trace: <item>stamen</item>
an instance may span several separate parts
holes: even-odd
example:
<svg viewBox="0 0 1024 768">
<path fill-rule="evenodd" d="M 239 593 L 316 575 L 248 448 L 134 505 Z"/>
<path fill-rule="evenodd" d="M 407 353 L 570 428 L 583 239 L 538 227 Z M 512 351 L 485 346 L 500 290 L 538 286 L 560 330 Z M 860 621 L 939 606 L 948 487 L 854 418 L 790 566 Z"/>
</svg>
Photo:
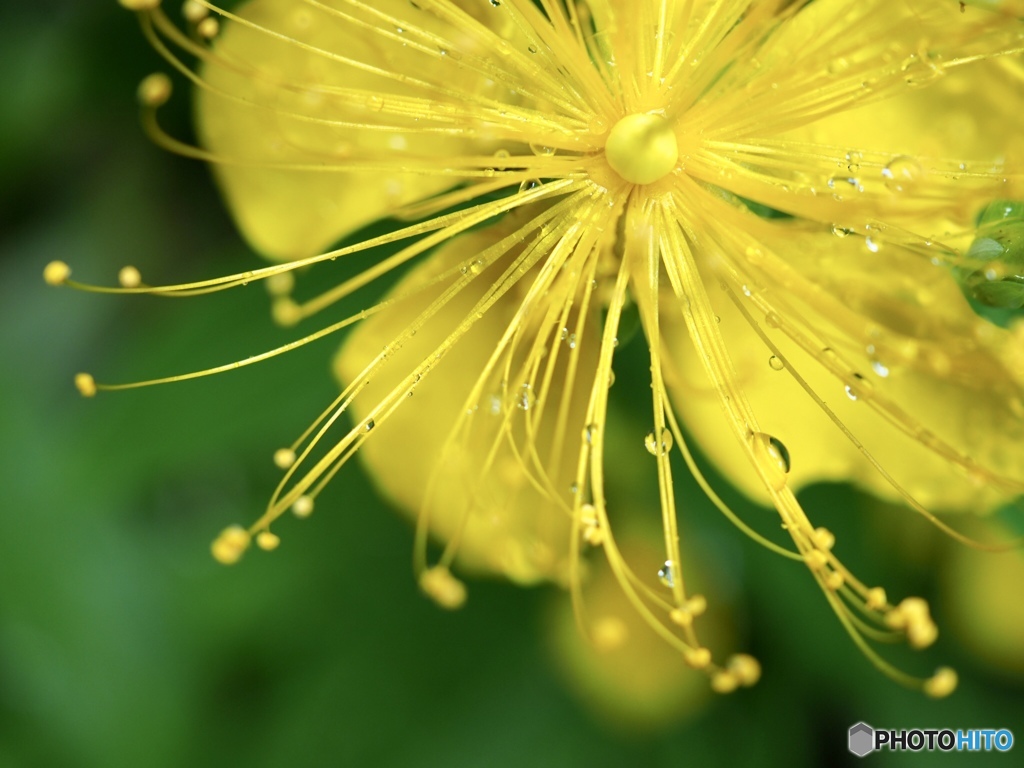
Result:
<svg viewBox="0 0 1024 768">
<path fill-rule="evenodd" d="M 71 274 L 71 269 L 64 261 L 50 261 L 44 269 L 43 276 L 44 280 L 48 285 L 55 286 L 59 286 L 66 283 Z"/>
<path fill-rule="evenodd" d="M 441 607 L 451 610 L 460 608 L 464 605 L 466 598 L 466 590 L 464 584 L 453 576 L 446 566 L 436 566 L 423 572 L 420 577 L 420 588 Z"/>
<path fill-rule="evenodd" d="M 257 535 L 256 540 L 258 546 L 265 551 L 271 551 L 277 548 L 280 543 L 280 538 L 269 531 L 262 531 Z"/>
<path fill-rule="evenodd" d="M 222 564 L 229 565 L 237 563 L 248 548 L 251 541 L 251 536 L 245 529 L 236 525 L 227 528 L 216 538 L 211 547 L 211 551 L 215 559 Z"/>
</svg>

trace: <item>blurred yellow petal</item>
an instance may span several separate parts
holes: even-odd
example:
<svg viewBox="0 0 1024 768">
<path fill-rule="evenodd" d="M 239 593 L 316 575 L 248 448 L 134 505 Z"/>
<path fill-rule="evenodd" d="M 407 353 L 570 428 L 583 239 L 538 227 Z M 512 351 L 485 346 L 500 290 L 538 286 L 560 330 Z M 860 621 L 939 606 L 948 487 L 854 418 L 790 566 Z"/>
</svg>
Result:
<svg viewBox="0 0 1024 768">
<path fill-rule="evenodd" d="M 960 548 L 953 551 L 942 582 L 953 633 L 968 650 L 988 663 L 994 670 L 1024 679 L 1024 601 L 1020 601 L 1020 586 L 1024 581 L 1024 554 L 1019 550 L 996 554 Z"/>
<path fill-rule="evenodd" d="M 582 620 L 586 634 L 582 634 L 570 601 L 560 594 L 552 599 L 546 627 L 553 656 L 561 674 L 584 704 L 614 728 L 629 731 L 645 731 L 678 724 L 701 713 L 710 702 L 707 682 L 703 676 L 681 664 L 679 657 L 636 612 L 604 559 L 593 561 L 583 592 Z M 653 574 L 660 555 L 653 542 L 626 535 L 623 545 L 624 555 L 632 562 L 648 562 L 647 572 Z M 727 630 L 715 616 L 702 619 L 714 646 L 726 644 Z"/>
<path fill-rule="evenodd" d="M 369 32 L 354 20 L 373 24 L 381 13 L 432 33 L 459 34 L 451 26 L 401 0 L 377 0 L 370 11 L 279 0 L 251 0 L 240 7 L 238 20 L 224 26 L 201 73 L 210 87 L 196 90 L 197 131 L 204 147 L 227 161 L 214 167 L 237 224 L 254 248 L 275 259 L 295 259 L 322 251 L 343 236 L 458 182 L 438 173 L 402 172 L 402 156 L 423 167 L 422 159 L 441 158 L 466 149 L 467 138 L 439 128 L 433 132 L 417 131 L 417 124 L 427 111 L 455 113 L 452 97 L 439 91 L 425 101 L 390 107 L 384 99 L 423 98 L 423 89 L 386 76 L 401 69 L 428 79 L 443 71 L 452 89 L 485 92 L 489 86 L 479 74 L 459 68 L 453 78 L 444 59 L 415 50 L 396 31 L 390 39 Z M 482 21 L 501 22 L 496 14 L 483 14 L 481 4 L 461 2 L 460 6 Z M 467 37 L 463 56 L 486 54 Z M 372 171 L 338 171 L 351 163 L 371 165 Z M 481 136 L 474 151 L 486 153 L 486 136 Z M 311 170 L 279 170 L 272 166 L 299 165 Z M 505 34 L 514 37 L 505 19 Z"/>
<path fill-rule="evenodd" d="M 1024 423 L 1020 391 L 1004 362 L 1017 342 L 1012 332 L 994 326 L 977 316 L 967 303 L 948 268 L 932 264 L 896 245 L 871 251 L 861 238 L 802 233 L 795 229 L 763 243 L 814 286 L 814 294 L 834 315 L 795 303 L 821 339 L 821 346 L 808 352 L 789 340 L 777 326 L 790 318 L 781 309 L 774 319 L 760 313 L 752 316 L 779 350 L 778 356 L 757 335 L 736 305 L 722 292 L 712 292 L 712 301 L 744 390 L 762 419 L 763 430 L 779 439 L 789 452 L 789 482 L 795 489 L 817 481 L 851 481 L 884 498 L 896 500 L 900 495 L 797 382 L 790 369 L 802 377 L 873 457 L 919 502 L 935 511 L 985 510 L 1013 495 L 963 471 L 951 471 L 949 460 L 933 451 L 933 437 L 1003 476 L 1024 480 Z M 752 497 L 765 502 L 766 491 L 740 447 L 725 430 L 716 395 L 702 378 L 694 349 L 678 328 L 669 348 L 677 355 L 676 405 L 701 447 L 728 477 Z M 883 399 L 897 408 L 906 431 L 895 430 L 892 418 L 872 407 Z M 842 380 L 821 366 L 821 359 L 852 366 L 853 375 Z M 778 274 L 776 283 L 765 277 L 766 295 L 785 290 L 787 276 Z M 852 315 L 864 340 L 851 336 L 845 320 Z"/>
<path fill-rule="evenodd" d="M 510 382 L 503 387 L 501 372 L 487 379 L 479 398 L 469 399 L 478 377 L 515 315 L 519 294 L 511 294 L 474 322 L 473 327 L 410 392 L 408 400 L 385 424 L 378 425 L 360 453 L 382 494 L 413 518 L 426 514 L 431 533 L 442 542 L 458 541 L 458 564 L 469 570 L 502 575 L 520 583 L 566 578 L 571 518 L 567 510 L 576 457 L 568 452 L 550 457 L 552 421 L 548 418 L 533 442 L 543 463 L 537 467 L 532 457 L 518 454 L 511 446 L 512 417 L 542 407 L 536 391 Z M 449 301 L 413 338 L 391 353 L 390 360 L 354 404 L 356 418 L 365 418 L 366 410 L 401 382 L 407 371 L 440 349 L 454 329 L 468 316 L 497 273 L 500 264 L 482 273 L 473 285 Z M 335 359 L 335 373 L 345 385 L 357 380 L 364 367 L 389 344 L 441 293 L 450 280 L 363 322 L 350 336 Z M 459 275 L 473 266 L 479 253 L 510 232 L 517 216 L 483 230 L 454 240 L 415 268 L 392 291 L 391 296 L 407 294 L 449 270 Z M 576 445 L 584 425 L 585 401 L 573 398 L 568 407 L 565 432 Z M 580 340 L 580 375 L 586 382 L 593 374 L 593 344 Z M 549 490 L 539 487 L 535 477 L 541 469 L 548 473 Z M 562 393 L 556 388 L 550 394 L 549 409 L 556 407 Z M 448 444 L 454 430 L 461 432 Z"/>
</svg>

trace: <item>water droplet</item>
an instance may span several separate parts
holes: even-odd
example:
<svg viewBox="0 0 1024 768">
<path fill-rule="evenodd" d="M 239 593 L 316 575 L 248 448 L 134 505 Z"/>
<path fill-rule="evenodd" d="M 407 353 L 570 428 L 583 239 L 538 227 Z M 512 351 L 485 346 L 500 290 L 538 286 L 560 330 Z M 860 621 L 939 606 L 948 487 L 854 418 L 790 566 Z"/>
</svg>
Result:
<svg viewBox="0 0 1024 768">
<path fill-rule="evenodd" d="M 760 432 L 755 432 L 750 436 L 755 458 L 767 481 L 774 490 L 780 490 L 786 486 L 789 472 L 791 468 L 790 456 L 788 450 L 780 440 L 766 433 Z"/>
<path fill-rule="evenodd" d="M 879 361 L 874 359 L 871 364 L 872 368 L 876 374 L 883 378 L 888 377 L 890 372 L 889 368 Z"/>
<path fill-rule="evenodd" d="M 529 179 L 522 182 L 519 188 L 519 192 L 522 193 L 528 192 L 535 189 L 541 185 L 540 180 L 536 179 Z"/>
<path fill-rule="evenodd" d="M 666 560 L 662 568 L 658 570 L 658 577 L 660 582 L 666 587 L 673 588 L 675 584 L 675 576 L 673 562 L 670 560 Z"/>
<path fill-rule="evenodd" d="M 772 369 L 776 371 L 780 371 L 785 368 L 785 364 L 781 359 L 774 355 L 769 358 L 769 364 Z"/>
<path fill-rule="evenodd" d="M 584 427 L 582 433 L 582 437 L 586 444 L 592 444 L 594 434 L 595 434 L 598 428 L 596 424 L 589 424 Z"/>
<path fill-rule="evenodd" d="M 860 170 L 860 163 L 863 158 L 863 154 L 861 152 L 853 150 L 846 153 L 845 157 L 848 171 L 851 173 L 855 173 Z"/>
<path fill-rule="evenodd" d="M 371 419 L 366 422 L 365 428 L 367 432 L 368 432 L 374 429 L 375 425 L 375 420 Z"/>
<path fill-rule="evenodd" d="M 470 266 L 470 270 L 474 275 L 478 275 L 482 272 L 484 268 L 484 264 L 482 260 L 476 259 Z"/>
<path fill-rule="evenodd" d="M 895 192 L 901 192 L 905 191 L 921 178 L 923 171 L 921 165 L 915 158 L 907 156 L 897 156 L 883 168 L 882 173 L 887 188 Z"/>
<path fill-rule="evenodd" d="M 645 446 L 648 452 L 653 455 L 666 455 L 671 449 L 673 445 L 673 437 L 671 432 L 666 428 L 662 428 L 660 435 L 660 440 L 653 430 L 646 435 L 645 442 Z"/>
<path fill-rule="evenodd" d="M 525 411 L 530 409 L 534 402 L 534 397 L 531 386 L 528 384 L 524 383 L 521 387 L 515 401 L 516 407 Z"/>
<path fill-rule="evenodd" d="M 496 8 L 501 6 L 501 1 L 499 0 L 490 0 L 490 2 L 491 6 L 496 7 Z"/>
<path fill-rule="evenodd" d="M 880 244 L 869 235 L 865 239 L 865 246 L 867 250 L 873 253 L 878 253 L 880 249 Z"/>
<path fill-rule="evenodd" d="M 530 148 L 533 153 L 538 156 L 553 156 L 556 152 L 556 148 L 549 146 L 540 144 L 530 143 Z"/>
<path fill-rule="evenodd" d="M 853 383 L 845 385 L 845 391 L 848 398 L 852 401 L 856 401 L 868 394 L 869 383 L 865 380 L 863 376 L 857 373 L 853 373 L 854 379 Z"/>
<path fill-rule="evenodd" d="M 833 235 L 839 238 L 845 238 L 854 232 L 853 230 L 848 228 L 837 225 L 833 225 L 831 229 Z"/>
</svg>

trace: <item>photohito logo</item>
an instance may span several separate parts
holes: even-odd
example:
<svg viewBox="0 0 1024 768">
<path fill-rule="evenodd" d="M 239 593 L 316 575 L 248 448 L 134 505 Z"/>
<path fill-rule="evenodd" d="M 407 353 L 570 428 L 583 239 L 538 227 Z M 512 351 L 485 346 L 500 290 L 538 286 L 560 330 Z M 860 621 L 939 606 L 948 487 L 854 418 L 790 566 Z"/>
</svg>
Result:
<svg viewBox="0 0 1024 768">
<path fill-rule="evenodd" d="M 893 751 L 964 751 L 968 752 L 991 751 L 1006 752 L 1012 748 L 1014 741 L 1013 733 L 1008 729 L 972 729 L 968 730 L 936 729 L 903 729 L 899 730 L 877 729 L 863 722 L 858 722 L 848 730 L 848 748 L 851 753 L 861 758 L 875 751 L 886 749 Z"/>
</svg>

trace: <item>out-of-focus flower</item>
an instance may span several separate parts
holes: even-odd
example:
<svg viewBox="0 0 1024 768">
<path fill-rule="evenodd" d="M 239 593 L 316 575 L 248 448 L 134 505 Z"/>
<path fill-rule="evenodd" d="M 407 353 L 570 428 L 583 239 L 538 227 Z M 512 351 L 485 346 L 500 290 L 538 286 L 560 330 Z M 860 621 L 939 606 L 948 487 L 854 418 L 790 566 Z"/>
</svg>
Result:
<svg viewBox="0 0 1024 768">
<path fill-rule="evenodd" d="M 301 344 L 358 323 L 334 362 L 344 391 L 294 444 L 274 456 L 285 477 L 258 522 L 226 530 L 213 545 L 218 560 L 234 563 L 254 540 L 266 550 L 280 543 L 270 528 L 288 509 L 307 517 L 324 485 L 358 451 L 384 494 L 417 518 L 416 564 L 422 588 L 445 607 L 461 606 L 467 592 L 450 568 L 567 586 L 579 617 L 587 616 L 584 562 L 599 560 L 641 620 L 722 692 L 755 682 L 757 663 L 745 655 L 718 661 L 697 634 L 706 598 L 691 591 L 678 536 L 673 476 L 684 466 L 742 531 L 807 568 L 854 641 L 887 675 L 939 697 L 953 690 L 956 675 L 946 668 L 921 681 L 882 661 L 868 641 L 904 639 L 915 648 L 930 646 L 938 633 L 921 598 L 896 599 L 855 577 L 839 560 L 834 534 L 813 523 L 793 493 L 814 480 L 845 480 L 906 504 L 940 525 L 929 511 L 986 510 L 1017 496 L 1024 485 L 1024 328 L 1017 311 L 1024 302 L 1024 108 L 1024 9 L 1018 0 L 414 0 L 251 0 L 232 12 L 201 0 L 186 1 L 184 33 L 167 18 L 157 0 L 126 0 L 156 49 L 196 86 L 199 149 L 163 134 L 155 111 L 170 95 L 170 80 L 155 74 L 141 88 L 145 125 L 162 147 L 213 163 L 230 208 L 252 246 L 280 263 L 242 274 L 176 286 L 146 287 L 135 270 L 121 273 L 122 291 L 185 295 L 268 279 L 278 322 L 296 325 L 388 274 L 403 273 L 386 298 L 295 343 Z M 664 554 L 659 576 L 635 570 L 614 536 L 620 507 L 606 492 L 606 468 L 626 453 L 646 450 L 657 469 Z M 606 428 L 619 339 L 632 316 L 650 352 L 650 432 L 634 442 L 609 439 Z M 686 442 L 688 435 L 747 494 L 774 507 L 793 545 L 786 548 L 739 519 L 702 477 Z M 364 265 L 332 290 L 302 302 L 291 295 L 296 269 L 338 261 Z M 394 219 L 390 232 L 322 252 L 369 222 Z M 64 264 L 46 268 L 51 283 L 71 283 Z M 444 546 L 437 565 L 427 563 L 431 536 Z M 112 388 L 81 375 L 82 393 Z M 190 69 L 175 48 L 200 62 Z"/>
</svg>

